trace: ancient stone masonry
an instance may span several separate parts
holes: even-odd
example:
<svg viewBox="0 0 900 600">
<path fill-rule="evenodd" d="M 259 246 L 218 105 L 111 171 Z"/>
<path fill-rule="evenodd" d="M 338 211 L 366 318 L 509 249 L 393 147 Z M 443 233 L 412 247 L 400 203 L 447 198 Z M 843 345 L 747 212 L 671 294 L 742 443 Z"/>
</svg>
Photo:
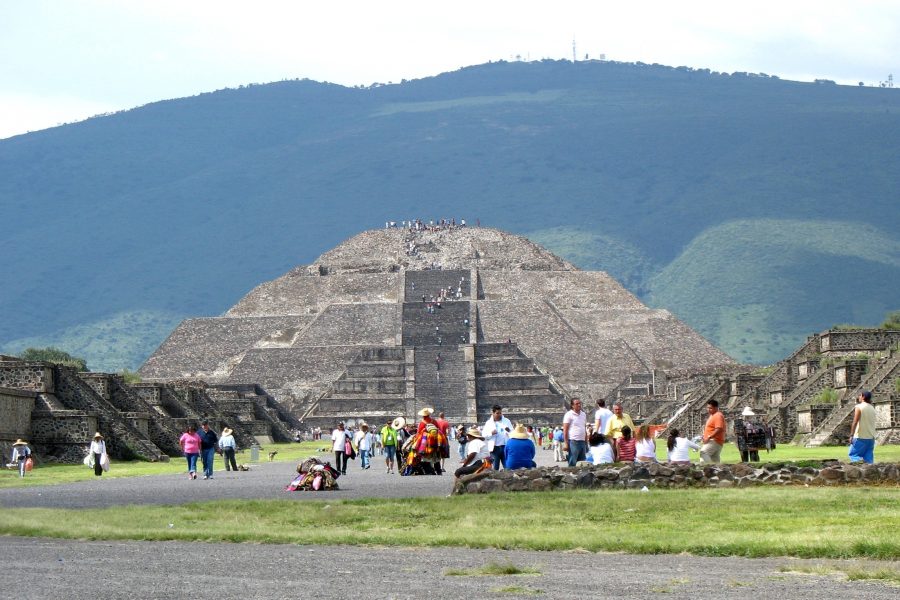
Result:
<svg viewBox="0 0 900 600">
<path fill-rule="evenodd" d="M 665 391 L 641 389 L 650 374 L 634 374 L 615 390 L 614 398 L 622 401 L 633 416 L 654 424 L 667 424 L 690 436 L 699 435 L 706 418 L 705 405 L 710 398 L 718 400 L 728 422 L 732 423 L 746 406 L 752 408 L 762 420 L 774 428 L 778 442 L 799 441 L 807 445 L 842 444 L 847 442 L 856 397 L 865 389 L 872 391 L 880 443 L 900 437 L 900 395 L 896 383 L 900 378 L 900 332 L 874 329 L 826 331 L 812 336 L 788 358 L 773 366 L 768 374 L 760 375 L 740 366 L 718 367 L 712 372 L 683 373 L 671 372 L 667 374 L 668 385 Z M 659 406 L 656 410 L 644 411 L 645 404 Z M 632 399 L 627 392 L 632 389 L 638 390 Z"/>
<path fill-rule="evenodd" d="M 881 485 L 893 487 L 900 487 L 900 467 L 896 464 L 852 465 L 824 460 L 822 465 L 817 467 L 786 463 L 711 465 L 621 464 L 567 467 L 544 467 L 511 471 L 487 471 L 457 479 L 453 494 L 531 491 L 537 492 L 565 489 L 639 489 L 703 487 L 710 488 L 742 487 L 766 485 L 788 486 L 793 485 L 835 486 L 842 485 Z"/>
<path fill-rule="evenodd" d="M 319 257 L 312 265 L 297 268 L 254 289 L 221 318 L 189 320 L 182 324 L 140 369 L 145 380 L 178 378 L 189 374 L 216 384 L 260 383 L 306 425 L 332 423 L 339 418 L 379 419 L 402 414 L 410 418 L 424 405 L 433 406 L 458 422 L 480 420 L 491 397 L 501 396 L 526 422 L 557 421 L 565 408 L 565 397 L 577 394 L 589 399 L 603 397 L 630 373 L 651 369 L 728 365 L 733 361 L 666 311 L 649 309 L 604 272 L 584 272 L 526 239 L 495 230 L 472 227 L 419 232 L 393 228 L 363 232 Z M 495 360 L 491 368 L 509 368 L 509 372 L 475 370 L 492 346 L 511 341 L 516 350 L 509 360 Z M 366 352 L 400 351 L 387 365 L 367 365 Z M 364 369 L 403 369 L 401 374 L 367 374 Z"/>
<path fill-rule="evenodd" d="M 7 452 L 14 439 L 21 437 L 31 442 L 37 461 L 81 462 L 96 431 L 104 435 L 110 455 L 119 459 L 167 460 L 171 456 L 181 454 L 177 441 L 188 424 L 207 418 L 217 429 L 226 424 L 233 428 L 239 444 L 245 447 L 254 442 L 292 439 L 291 428 L 300 424 L 295 420 L 285 420 L 286 411 L 257 385 L 209 387 L 204 382 L 188 381 L 126 385 L 119 375 L 100 373 L 80 373 L 71 368 L 42 362 L 26 362 L 4 356 L 0 362 L 0 380 L 11 387 L 0 387 L 0 449 Z"/>
</svg>

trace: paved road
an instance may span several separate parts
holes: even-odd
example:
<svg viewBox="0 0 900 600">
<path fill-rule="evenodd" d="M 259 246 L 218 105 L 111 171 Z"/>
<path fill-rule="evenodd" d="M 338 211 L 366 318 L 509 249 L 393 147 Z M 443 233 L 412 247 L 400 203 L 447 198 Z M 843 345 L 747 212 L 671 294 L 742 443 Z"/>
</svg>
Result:
<svg viewBox="0 0 900 600">
<path fill-rule="evenodd" d="M 386 474 L 383 457 L 375 456 L 370 470 L 362 470 L 358 459 L 350 462 L 347 475 L 338 479 L 340 490 L 328 492 L 285 492 L 284 488 L 296 474 L 296 464 L 284 462 L 254 464 L 249 472 L 226 472 L 221 459 L 217 461 L 213 480 L 188 480 L 185 474 L 121 478 L 100 477 L 74 483 L 51 486 L 0 489 L 0 507 L 92 508 L 134 504 L 182 504 L 191 502 L 228 499 L 292 499 L 297 501 L 372 497 L 393 498 L 449 495 L 453 484 L 452 472 L 441 476 L 426 476 L 404 477 Z M 538 451 L 537 462 L 541 465 L 553 464 L 553 454 L 548 451 Z M 459 464 L 454 444 L 454 451 L 446 463 L 448 470 L 453 471 Z"/>
<path fill-rule="evenodd" d="M 618 599 L 678 598 L 703 599 L 787 598 L 798 599 L 844 598 L 863 599 L 897 599 L 897 588 L 874 582 L 848 582 L 836 575 L 806 575 L 781 572 L 782 567 L 810 566 L 821 563 L 783 559 L 704 558 L 685 556 L 639 556 L 612 554 L 478 550 L 459 548 L 396 548 L 148 542 L 85 542 L 61 540 L 7 538 L 2 541 L 4 569 L 0 569 L 0 596 L 19 600 L 123 598 L 171 599 L 322 598 L 360 599 L 383 598 L 513 598 L 512 586 L 542 598 L 614 597 Z M 529 576 L 447 576 L 447 569 L 477 569 L 491 562 L 536 568 L 542 574 Z M 860 563 L 829 561 L 843 570 L 857 567 Z"/>
</svg>

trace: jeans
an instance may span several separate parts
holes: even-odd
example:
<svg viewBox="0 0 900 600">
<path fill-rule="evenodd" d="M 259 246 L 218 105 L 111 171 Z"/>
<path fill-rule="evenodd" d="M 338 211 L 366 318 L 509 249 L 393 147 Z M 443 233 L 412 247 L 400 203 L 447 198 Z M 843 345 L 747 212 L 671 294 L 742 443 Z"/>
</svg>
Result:
<svg viewBox="0 0 900 600">
<path fill-rule="evenodd" d="M 94 470 L 95 476 L 101 476 L 103 472 L 101 461 L 101 453 L 93 453 L 94 459 Z"/>
<path fill-rule="evenodd" d="M 215 448 L 208 448 L 206 449 L 201 449 L 201 458 L 203 466 L 204 474 L 207 477 L 213 477 L 213 464 L 215 452 Z"/>
<path fill-rule="evenodd" d="M 198 455 L 198 453 L 185 453 L 185 457 L 187 462 L 188 468 L 189 473 L 195 473 L 197 469 L 196 470 L 196 466 Z"/>
<path fill-rule="evenodd" d="M 505 445 L 501 446 L 496 446 L 496 444 L 491 452 L 492 465 L 494 470 L 499 470 L 502 462 L 505 467 Z"/>
<path fill-rule="evenodd" d="M 360 449 L 358 453 L 360 458 L 361 468 L 366 470 L 369 466 L 369 450 Z"/>
<path fill-rule="evenodd" d="M 26 471 L 25 466 L 27 458 L 20 458 L 18 461 L 18 465 L 20 477 L 24 477 Z"/>
<path fill-rule="evenodd" d="M 396 446 L 392 445 L 384 447 L 385 452 L 385 456 L 386 466 L 392 466 L 395 460 L 396 456 Z"/>
<path fill-rule="evenodd" d="M 583 440 L 568 440 L 569 447 L 568 466 L 574 466 L 577 462 L 586 460 L 587 442 Z"/>
<path fill-rule="evenodd" d="M 461 461 L 466 459 L 466 455 L 466 450 L 465 452 L 466 444 L 467 443 L 459 443 L 458 448 L 459 456 Z"/>
<path fill-rule="evenodd" d="M 237 466 L 235 458 L 235 448 L 226 447 L 228 448 L 223 448 L 223 452 L 226 471 L 238 471 Z"/>
</svg>

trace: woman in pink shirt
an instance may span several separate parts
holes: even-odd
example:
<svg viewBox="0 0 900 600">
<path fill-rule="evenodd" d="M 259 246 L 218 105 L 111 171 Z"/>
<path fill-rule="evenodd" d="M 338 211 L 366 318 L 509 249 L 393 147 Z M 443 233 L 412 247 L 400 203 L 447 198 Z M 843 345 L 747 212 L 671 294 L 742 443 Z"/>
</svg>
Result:
<svg viewBox="0 0 900 600">
<path fill-rule="evenodd" d="M 179 444 L 187 461 L 189 475 L 189 479 L 196 480 L 196 465 L 200 450 L 201 440 L 199 435 L 197 434 L 195 425 L 189 425 L 186 431 L 179 440 Z"/>
</svg>

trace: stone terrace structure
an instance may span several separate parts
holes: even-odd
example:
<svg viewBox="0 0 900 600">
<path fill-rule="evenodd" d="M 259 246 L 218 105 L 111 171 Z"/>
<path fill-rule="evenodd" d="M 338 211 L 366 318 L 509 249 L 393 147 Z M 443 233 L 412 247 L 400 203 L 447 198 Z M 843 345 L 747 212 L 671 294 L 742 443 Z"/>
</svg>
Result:
<svg viewBox="0 0 900 600">
<path fill-rule="evenodd" d="M 900 331 L 876 329 L 830 330 L 812 336 L 787 358 L 772 366 L 765 375 L 755 374 L 750 367 L 719 367 L 711 371 L 690 373 L 665 373 L 666 388 L 652 386 L 652 382 L 661 380 L 660 373 L 637 373 L 630 376 L 611 394 L 613 400 L 621 401 L 634 418 L 655 424 L 666 423 L 689 436 L 699 435 L 706 418 L 705 403 L 711 399 L 717 399 L 730 424 L 748 406 L 775 429 L 777 440 L 783 443 L 794 441 L 810 446 L 847 443 L 856 398 L 862 390 L 872 390 L 877 422 L 878 443 L 896 443 L 900 438 Z"/>
<path fill-rule="evenodd" d="M 100 431 L 104 435 L 111 457 L 122 459 L 140 458 L 155 461 L 166 461 L 170 456 L 182 454 L 177 442 L 187 425 L 207 418 L 218 431 L 225 425 L 233 428 L 239 445 L 246 447 L 255 442 L 288 441 L 293 437 L 290 430 L 300 424 L 258 386 L 208 386 L 202 381 L 161 382 L 127 385 L 119 375 L 81 372 L 71 368 L 44 362 L 28 362 L 5 356 L 0 358 L 0 451 L 8 453 L 15 438 L 25 438 L 31 443 L 38 461 L 81 462 L 95 432 Z"/>
<path fill-rule="evenodd" d="M 260 383 L 307 424 L 331 425 L 337 418 L 382 419 L 400 414 L 410 417 L 427 403 L 457 422 L 481 420 L 494 401 L 507 405 L 517 418 L 526 422 L 558 421 L 565 408 L 565 396 L 603 397 L 630 373 L 677 366 L 696 367 L 733 363 L 730 358 L 664 310 L 651 310 L 605 273 L 581 271 L 527 239 L 491 229 L 466 228 L 420 231 L 393 228 L 363 232 L 319 257 L 313 265 L 296 268 L 279 278 L 259 285 L 220 318 L 190 319 L 182 323 L 139 370 L 145 380 L 199 377 L 216 384 Z M 447 297 L 438 307 L 431 300 Z"/>
</svg>

